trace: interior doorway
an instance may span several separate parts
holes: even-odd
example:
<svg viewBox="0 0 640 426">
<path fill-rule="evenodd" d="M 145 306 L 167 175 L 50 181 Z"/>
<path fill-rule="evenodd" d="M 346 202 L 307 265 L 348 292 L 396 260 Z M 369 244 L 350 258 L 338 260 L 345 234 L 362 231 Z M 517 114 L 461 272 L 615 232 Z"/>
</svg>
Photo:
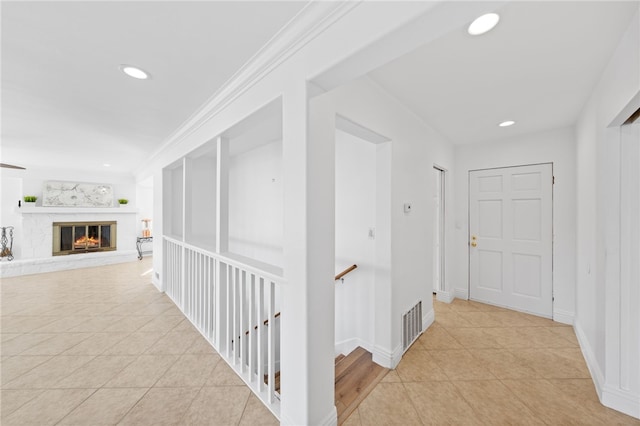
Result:
<svg viewBox="0 0 640 426">
<path fill-rule="evenodd" d="M 552 190 L 553 180 L 552 163 L 469 171 L 469 299 L 505 307 L 549 318 L 552 318 Z"/>
<path fill-rule="evenodd" d="M 434 164 L 433 170 L 434 198 L 434 222 L 433 255 L 433 295 L 445 290 L 445 192 L 446 170 Z"/>
<path fill-rule="evenodd" d="M 341 115 L 336 115 L 335 144 L 335 274 L 339 273 L 356 264 L 358 269 L 353 270 L 335 282 L 335 354 L 350 354 L 358 345 L 373 353 L 376 340 L 376 327 L 383 304 L 390 303 L 385 291 L 377 291 L 390 287 L 391 256 L 390 252 L 391 240 L 391 141 Z"/>
</svg>

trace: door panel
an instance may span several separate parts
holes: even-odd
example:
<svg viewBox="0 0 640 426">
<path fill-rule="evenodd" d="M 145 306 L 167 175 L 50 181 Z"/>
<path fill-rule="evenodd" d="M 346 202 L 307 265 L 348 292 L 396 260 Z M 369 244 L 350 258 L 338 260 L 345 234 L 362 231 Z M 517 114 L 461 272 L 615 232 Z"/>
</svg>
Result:
<svg viewBox="0 0 640 426">
<path fill-rule="evenodd" d="M 470 270 L 470 298 L 476 300 L 552 318 L 552 164 L 543 164 L 469 172 Z"/>
</svg>

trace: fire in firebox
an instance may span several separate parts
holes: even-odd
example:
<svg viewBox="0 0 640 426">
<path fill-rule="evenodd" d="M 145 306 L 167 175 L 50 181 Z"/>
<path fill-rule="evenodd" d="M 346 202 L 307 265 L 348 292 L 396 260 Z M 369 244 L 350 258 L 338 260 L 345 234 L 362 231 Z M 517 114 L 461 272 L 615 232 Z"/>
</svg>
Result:
<svg viewBox="0 0 640 426">
<path fill-rule="evenodd" d="M 74 242 L 74 249 L 91 248 L 95 248 L 100 247 L 100 242 L 97 238 L 91 237 L 83 236 L 79 238 Z"/>
</svg>

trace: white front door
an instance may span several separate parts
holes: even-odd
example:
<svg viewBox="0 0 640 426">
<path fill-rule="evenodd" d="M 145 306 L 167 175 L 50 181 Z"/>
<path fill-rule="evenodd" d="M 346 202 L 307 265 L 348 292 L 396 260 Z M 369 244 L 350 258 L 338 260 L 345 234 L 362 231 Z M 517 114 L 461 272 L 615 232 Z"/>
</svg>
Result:
<svg viewBox="0 0 640 426">
<path fill-rule="evenodd" d="M 552 318 L 552 164 L 533 165 L 474 171 L 469 171 L 469 219 L 470 299 L 510 308 Z"/>
</svg>

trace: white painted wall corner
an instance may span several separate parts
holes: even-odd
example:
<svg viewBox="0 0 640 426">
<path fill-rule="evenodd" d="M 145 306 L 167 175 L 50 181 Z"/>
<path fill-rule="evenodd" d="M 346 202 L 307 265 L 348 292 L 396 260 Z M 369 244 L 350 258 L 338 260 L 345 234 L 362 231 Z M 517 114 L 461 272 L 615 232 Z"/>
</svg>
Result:
<svg viewBox="0 0 640 426">
<path fill-rule="evenodd" d="M 385 348 L 378 346 L 374 346 L 372 353 L 373 355 L 373 362 L 381 366 L 386 368 L 393 369 L 398 365 L 402 357 L 402 346 L 398 345 L 391 353 Z"/>
<path fill-rule="evenodd" d="M 595 355 L 579 323 L 577 321 L 574 328 L 583 355 L 595 386 L 596 391 L 600 401 L 603 405 L 633 417 L 640 419 L 640 395 L 630 391 L 617 388 L 610 385 L 606 384 L 603 373 L 596 361 Z"/>
<path fill-rule="evenodd" d="M 554 309 L 553 314 L 553 319 L 554 321 L 569 325 L 574 325 L 575 319 L 575 313 L 559 309 Z"/>
<path fill-rule="evenodd" d="M 436 298 L 438 301 L 446 303 L 451 303 L 455 297 L 454 293 L 446 291 L 437 291 Z"/>
<path fill-rule="evenodd" d="M 469 296 L 468 291 L 468 289 L 464 288 L 455 288 L 454 291 L 454 295 L 453 293 L 454 298 L 462 299 L 464 300 L 468 300 Z"/>
</svg>

